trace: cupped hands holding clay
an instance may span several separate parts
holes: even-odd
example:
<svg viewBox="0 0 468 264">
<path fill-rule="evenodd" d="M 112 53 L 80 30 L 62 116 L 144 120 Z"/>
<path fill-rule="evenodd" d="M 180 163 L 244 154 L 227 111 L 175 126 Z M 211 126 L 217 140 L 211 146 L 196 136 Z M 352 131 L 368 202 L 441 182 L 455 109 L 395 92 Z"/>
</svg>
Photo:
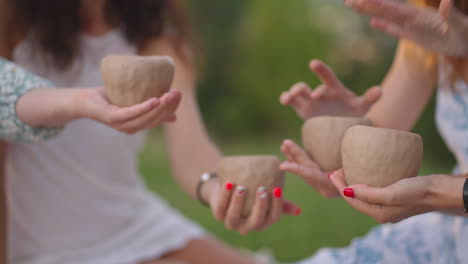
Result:
<svg viewBox="0 0 468 264">
<path fill-rule="evenodd" d="M 113 104 L 107 99 L 105 88 L 81 88 L 79 89 L 73 89 L 74 95 L 74 104 L 70 106 L 76 114 L 74 114 L 76 119 L 83 118 L 89 118 L 97 121 L 124 133 L 131 134 L 144 130 L 153 128 L 158 126 L 165 122 L 172 122 L 176 120 L 175 112 L 181 100 L 181 93 L 178 91 L 171 91 L 158 98 L 150 98 L 141 103 L 126 107 L 120 107 Z"/>
<path fill-rule="evenodd" d="M 320 78 L 322 84 L 313 90 L 305 83 L 301 82 L 294 85 L 289 90 L 282 93 L 280 97 L 280 104 L 287 106 L 291 106 L 301 118 L 305 120 L 312 117 L 325 115 L 332 116 L 352 116 L 359 117 L 364 115 L 374 103 L 380 99 L 382 93 L 380 87 L 376 86 L 371 88 L 362 96 L 357 96 L 342 83 L 331 69 L 324 63 L 318 60 L 312 60 L 309 65 L 311 70 Z"/>
<path fill-rule="evenodd" d="M 285 155 L 288 161 L 281 163 L 281 169 L 300 176 L 310 185 L 326 197 L 338 197 L 339 193 L 331 183 L 327 176 L 331 172 L 342 168 L 341 151 L 341 142 L 347 130 L 351 127 L 357 125 L 370 125 L 370 121 L 364 118 L 354 117 L 321 116 L 312 118 L 306 121 L 302 128 L 302 138 L 304 150 L 291 140 L 285 140 L 280 148 Z"/>
<path fill-rule="evenodd" d="M 293 203 L 283 199 L 283 193 L 284 175 L 279 169 L 280 161 L 274 156 L 233 156 L 223 158 L 219 164 L 217 172 L 218 177 L 208 182 L 203 188 L 207 188 L 207 200 L 215 217 L 219 221 L 224 222 L 227 228 L 231 230 L 236 230 L 242 234 L 246 234 L 253 231 L 260 231 L 280 220 L 282 214 L 298 215 L 302 212 L 299 207 Z"/>
<path fill-rule="evenodd" d="M 181 101 L 181 93 L 177 91 L 170 91 L 174 74 L 174 65 L 170 57 L 151 56 L 147 57 L 139 56 L 109 55 L 102 60 L 101 71 L 105 86 L 104 88 L 87 88 L 74 91 L 73 108 L 75 118 L 89 118 L 105 124 L 119 131 L 130 134 L 156 127 L 165 122 L 172 122 L 176 120 L 175 112 Z"/>
</svg>

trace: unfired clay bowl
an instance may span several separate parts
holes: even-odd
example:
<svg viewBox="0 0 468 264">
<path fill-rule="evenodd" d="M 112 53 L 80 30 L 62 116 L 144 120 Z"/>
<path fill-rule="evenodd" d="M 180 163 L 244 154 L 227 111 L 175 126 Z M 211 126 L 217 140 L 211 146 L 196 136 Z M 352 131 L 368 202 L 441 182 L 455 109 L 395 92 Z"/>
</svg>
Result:
<svg viewBox="0 0 468 264">
<path fill-rule="evenodd" d="M 360 126 L 355 126 L 347 130 L 342 143 L 342 158 L 344 171 L 346 180 L 349 185 L 358 184 L 364 184 L 375 187 L 385 187 L 405 178 L 417 176 L 423 157 L 423 143 L 422 139 L 419 135 L 412 133 L 398 130 Z"/>
<path fill-rule="evenodd" d="M 340 169 L 342 168 L 341 153 L 341 143 L 346 130 L 351 127 L 357 125 L 371 125 L 371 123 L 368 119 L 351 117 L 325 116 L 321 116 L 307 120 L 302 127 L 302 139 L 305 150 L 311 158 L 313 160 L 318 164 L 322 171 L 329 172 Z"/>
<path fill-rule="evenodd" d="M 104 58 L 101 63 L 101 71 L 106 90 L 106 94 L 111 103 L 121 107 L 129 106 L 143 102 L 153 97 L 159 97 L 165 93 L 170 89 L 173 79 L 175 69 L 174 64 L 171 58 L 166 56 L 142 56 L 120 55 L 109 55 Z"/>
<path fill-rule="evenodd" d="M 255 201 L 258 188 L 265 186 L 270 193 L 274 188 L 283 186 L 284 182 L 284 173 L 279 169 L 280 161 L 276 156 L 230 156 L 222 159 L 219 164 L 217 173 L 223 183 L 229 181 L 238 186 L 241 185 L 247 188 L 245 204 L 242 213 L 243 218 L 249 216 Z M 272 203 L 270 199 L 268 203 Z"/>
</svg>

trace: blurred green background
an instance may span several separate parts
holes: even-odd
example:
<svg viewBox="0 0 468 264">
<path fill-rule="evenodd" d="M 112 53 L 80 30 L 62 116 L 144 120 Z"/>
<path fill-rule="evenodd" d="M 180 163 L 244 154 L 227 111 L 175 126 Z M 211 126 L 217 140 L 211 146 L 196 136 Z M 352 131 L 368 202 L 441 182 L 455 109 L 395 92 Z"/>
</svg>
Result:
<svg viewBox="0 0 468 264">
<path fill-rule="evenodd" d="M 359 94 L 381 81 L 390 65 L 396 41 L 370 28 L 367 19 L 344 7 L 341 0 L 238 0 L 234 1 L 196 0 L 190 1 L 193 21 L 199 37 L 204 67 L 200 72 L 199 99 L 204 118 L 213 137 L 227 155 L 242 154 L 276 154 L 280 156 L 279 147 L 284 138 L 298 140 L 302 122 L 291 109 L 281 106 L 278 102 L 279 94 L 297 81 L 307 81 L 313 88 L 319 84 L 318 79 L 308 70 L 308 62 L 314 58 L 322 59 L 332 67 L 347 86 Z M 276 258 L 281 261 L 295 261 L 311 255 L 322 246 L 346 246 L 353 237 L 365 234 L 376 223 L 371 219 L 354 211 L 341 200 L 326 200 L 293 175 L 289 175 L 285 193 L 286 197 L 298 203 L 304 209 L 300 217 L 286 217 L 265 232 L 243 236 L 227 230 L 212 218 L 209 211 L 188 198 L 174 182 L 170 175 L 163 139 L 157 131 L 151 136 L 141 157 L 141 167 L 150 188 L 166 198 L 169 202 L 222 239 L 236 246 L 256 250 L 263 248 L 271 249 Z M 414 130 L 423 136 L 425 144 L 425 160 L 421 174 L 448 173 L 454 165 L 454 160 L 439 137 L 434 122 L 434 103 L 432 102 Z"/>
</svg>

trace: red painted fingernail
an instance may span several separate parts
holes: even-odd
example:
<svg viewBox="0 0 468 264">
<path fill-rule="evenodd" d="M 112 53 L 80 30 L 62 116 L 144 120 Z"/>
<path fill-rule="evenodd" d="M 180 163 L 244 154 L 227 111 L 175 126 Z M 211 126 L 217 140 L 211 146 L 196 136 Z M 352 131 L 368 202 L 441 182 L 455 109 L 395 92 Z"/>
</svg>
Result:
<svg viewBox="0 0 468 264">
<path fill-rule="evenodd" d="M 300 208 L 297 208 L 295 212 L 296 217 L 297 216 L 300 215 L 302 211 L 301 210 Z"/>
<path fill-rule="evenodd" d="M 273 192 L 274 196 L 278 198 L 280 198 L 282 195 L 282 189 L 278 187 L 274 189 Z"/>
<path fill-rule="evenodd" d="M 232 190 L 233 186 L 234 185 L 230 182 L 227 182 L 225 185 L 226 190 Z"/>
<path fill-rule="evenodd" d="M 345 196 L 349 197 L 354 198 L 355 196 L 354 190 L 351 188 L 345 188 L 343 192 Z"/>
</svg>

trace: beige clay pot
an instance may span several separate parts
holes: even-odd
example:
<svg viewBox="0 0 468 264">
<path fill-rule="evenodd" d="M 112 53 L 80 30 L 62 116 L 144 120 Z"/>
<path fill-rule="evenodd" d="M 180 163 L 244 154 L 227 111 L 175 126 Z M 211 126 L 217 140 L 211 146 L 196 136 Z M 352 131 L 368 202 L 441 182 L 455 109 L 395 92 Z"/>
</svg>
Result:
<svg viewBox="0 0 468 264">
<path fill-rule="evenodd" d="M 165 93 L 170 89 L 173 80 L 174 72 L 174 64 L 171 58 L 166 56 L 141 56 L 119 55 L 109 55 L 102 60 L 101 65 L 101 71 L 106 91 L 107 96 L 110 102 L 118 106 L 124 107 L 140 103 L 152 97 L 159 97 Z"/>
<path fill-rule="evenodd" d="M 413 177 L 417 175 L 423 158 L 423 144 L 422 139 L 419 135 L 412 133 L 398 130 L 360 126 L 354 126 L 347 131 L 343 139 L 342 146 L 342 158 L 344 171 L 346 180 L 349 185 L 358 184 L 364 184 L 375 187 L 384 187 L 392 184 L 404 178 Z"/>
<path fill-rule="evenodd" d="M 324 116 L 309 119 L 304 124 L 302 128 L 302 139 L 305 150 L 311 158 L 313 160 L 318 164 L 322 171 L 329 172 L 342 168 L 341 155 L 341 143 L 347 129 L 356 125 L 371 125 L 371 123 L 368 119 L 351 117 Z"/>
<path fill-rule="evenodd" d="M 266 187 L 269 193 L 276 187 L 282 187 L 284 183 L 284 173 L 279 169 L 280 163 L 279 159 L 275 156 L 230 156 L 222 159 L 219 163 L 217 173 L 220 178 L 222 183 L 229 181 L 237 186 L 241 185 L 247 188 L 245 203 L 242 213 L 243 218 L 249 216 L 255 201 L 258 188 L 262 187 Z M 271 204 L 270 194 L 266 199 L 269 199 L 269 203 Z"/>
</svg>

